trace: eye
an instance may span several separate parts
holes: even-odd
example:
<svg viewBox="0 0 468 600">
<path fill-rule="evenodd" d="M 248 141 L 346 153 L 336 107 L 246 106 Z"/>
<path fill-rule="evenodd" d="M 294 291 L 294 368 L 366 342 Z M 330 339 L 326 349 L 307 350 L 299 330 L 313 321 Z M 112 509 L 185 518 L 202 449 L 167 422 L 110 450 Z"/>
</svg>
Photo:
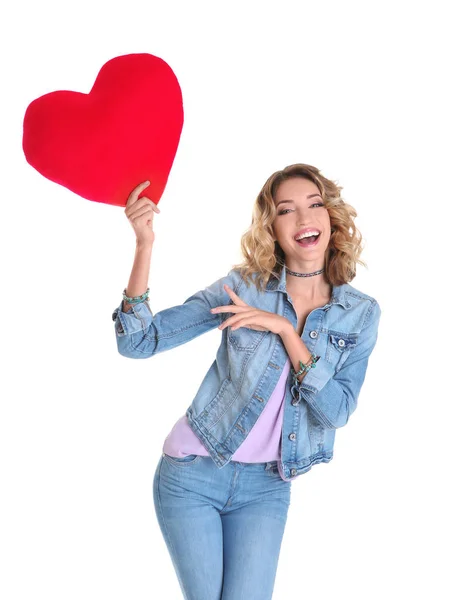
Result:
<svg viewBox="0 0 468 600">
<path fill-rule="evenodd" d="M 278 215 L 282 215 L 287 213 L 287 212 L 291 210 L 292 209 L 283 209 L 279 211 Z M 322 203 L 315 203 L 311 205 L 312 207 L 315 206 L 323 207 L 326 206 Z"/>
</svg>

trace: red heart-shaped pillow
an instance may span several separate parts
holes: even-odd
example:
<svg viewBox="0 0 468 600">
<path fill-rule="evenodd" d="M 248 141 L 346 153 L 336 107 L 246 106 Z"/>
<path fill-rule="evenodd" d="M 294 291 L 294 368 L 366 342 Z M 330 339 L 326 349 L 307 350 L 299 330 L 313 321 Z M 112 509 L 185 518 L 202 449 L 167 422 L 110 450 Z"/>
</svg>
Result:
<svg viewBox="0 0 468 600">
<path fill-rule="evenodd" d="M 175 74 L 165 61 L 150 54 L 144 53 L 120 56 L 112 59 L 103 65 L 89 94 L 69 91 L 56 91 L 37 98 L 27 107 L 23 125 L 23 149 L 27 162 L 44 176 L 89 200 L 125 207 L 130 192 L 141 182 L 149 179 L 152 184 L 141 193 L 158 203 L 163 192 L 176 154 L 183 124 L 183 107 L 181 90 Z"/>
</svg>

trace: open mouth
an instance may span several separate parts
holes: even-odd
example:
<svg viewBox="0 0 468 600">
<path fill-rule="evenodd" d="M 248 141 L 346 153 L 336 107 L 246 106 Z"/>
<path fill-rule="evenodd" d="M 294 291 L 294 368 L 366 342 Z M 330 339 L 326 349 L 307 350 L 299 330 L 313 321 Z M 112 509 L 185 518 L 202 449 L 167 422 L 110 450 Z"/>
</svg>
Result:
<svg viewBox="0 0 468 600">
<path fill-rule="evenodd" d="M 297 243 L 303 247 L 310 247 L 316 245 L 320 236 L 320 234 L 316 235 L 314 235 L 302 238 L 303 239 L 297 240 L 296 241 Z"/>
</svg>

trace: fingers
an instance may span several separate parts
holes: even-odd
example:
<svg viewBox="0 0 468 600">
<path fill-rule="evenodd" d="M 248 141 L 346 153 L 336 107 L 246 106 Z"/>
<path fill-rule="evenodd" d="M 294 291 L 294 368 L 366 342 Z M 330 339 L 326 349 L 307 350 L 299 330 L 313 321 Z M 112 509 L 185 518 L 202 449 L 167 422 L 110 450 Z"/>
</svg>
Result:
<svg viewBox="0 0 468 600">
<path fill-rule="evenodd" d="M 234 292 L 227 284 L 224 284 L 224 288 L 227 292 L 230 297 L 231 297 L 235 304 L 231 305 L 220 306 L 210 309 L 210 312 L 214 313 L 225 312 L 238 312 L 246 309 L 251 307 L 246 303 L 238 296 Z"/>
<path fill-rule="evenodd" d="M 147 196 L 143 196 L 137 200 L 133 206 L 136 208 L 137 206 L 139 207 L 143 205 L 148 206 L 155 212 L 159 213 L 161 212 L 159 209 L 158 205 L 154 203 L 151 199 L 146 197 Z"/>
<path fill-rule="evenodd" d="M 230 285 L 224 284 L 224 288 L 227 292 L 230 297 L 234 300 L 237 305 L 243 306 L 247 306 L 247 304 L 228 286 Z"/>
<path fill-rule="evenodd" d="M 258 310 L 254 309 L 250 311 L 243 311 L 239 314 L 236 314 L 226 319 L 223 323 L 218 326 L 218 329 L 223 329 L 226 327 L 230 326 L 233 330 L 239 327 L 245 327 L 249 324 L 245 322 L 251 317 L 257 317 Z M 242 326 L 241 323 L 246 323 Z"/>
<path fill-rule="evenodd" d="M 138 200 L 138 196 L 141 192 L 144 189 L 149 186 L 150 182 L 146 181 L 141 183 L 136 187 L 134 189 L 130 194 L 127 201 L 127 207 L 131 207 Z"/>
<path fill-rule="evenodd" d="M 131 221 L 133 221 L 137 219 L 143 215 L 146 215 L 149 219 L 153 219 L 153 215 L 154 213 L 152 209 L 148 204 L 152 202 L 150 201 L 143 204 L 144 205 L 137 204 L 132 212 L 128 211 L 125 211 L 128 219 Z"/>
<path fill-rule="evenodd" d="M 130 194 L 128 198 L 125 210 L 127 217 L 138 217 L 147 212 L 149 206 L 155 213 L 160 213 L 160 209 L 155 203 L 145 196 L 138 198 L 138 195 L 150 184 L 149 180 L 138 185 Z"/>
<path fill-rule="evenodd" d="M 210 309 L 211 314 L 212 313 L 220 313 L 231 312 L 235 313 L 240 312 L 244 312 L 246 307 L 249 307 L 246 304 L 242 306 L 230 305 L 220 306 Z"/>
</svg>

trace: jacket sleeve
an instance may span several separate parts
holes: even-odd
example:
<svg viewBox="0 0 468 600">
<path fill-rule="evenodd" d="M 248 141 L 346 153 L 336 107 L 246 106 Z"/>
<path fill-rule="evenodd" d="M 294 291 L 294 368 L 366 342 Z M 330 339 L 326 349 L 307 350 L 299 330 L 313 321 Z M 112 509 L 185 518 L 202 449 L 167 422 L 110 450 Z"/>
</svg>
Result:
<svg viewBox="0 0 468 600">
<path fill-rule="evenodd" d="M 185 300 L 182 304 L 162 310 L 153 315 L 150 308 L 148 301 L 135 304 L 128 312 L 123 312 L 123 300 L 112 314 L 116 337 L 118 352 L 122 355 L 129 358 L 148 358 L 158 353 L 169 350 L 189 341 L 202 334 L 220 325 L 226 317 L 226 313 L 211 314 L 210 309 L 215 307 L 232 303 L 231 299 L 223 286 L 227 283 L 236 293 L 242 282 L 239 272 L 233 269 L 226 275 L 204 289 L 197 292 Z"/>
<path fill-rule="evenodd" d="M 370 307 L 356 345 L 337 373 L 330 373 L 334 367 L 324 362 L 322 366 L 318 361 L 316 368 L 308 371 L 298 386 L 293 385 L 297 392 L 307 403 L 317 419 L 325 428 L 336 429 L 345 425 L 356 408 L 359 394 L 365 378 L 369 359 L 377 341 L 381 310 L 378 303 L 375 299 Z M 324 367 L 319 370 L 319 365 Z"/>
</svg>

